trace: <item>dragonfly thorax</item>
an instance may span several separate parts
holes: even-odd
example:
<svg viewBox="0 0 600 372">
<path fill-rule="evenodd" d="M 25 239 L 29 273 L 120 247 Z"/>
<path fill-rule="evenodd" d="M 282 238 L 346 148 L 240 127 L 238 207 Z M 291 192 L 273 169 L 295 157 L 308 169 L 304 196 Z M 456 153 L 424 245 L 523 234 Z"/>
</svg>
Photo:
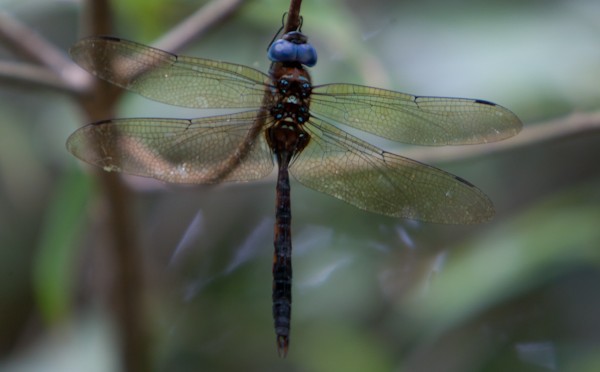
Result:
<svg viewBox="0 0 600 372">
<path fill-rule="evenodd" d="M 309 75 L 304 69 L 295 67 L 282 68 L 285 73 L 279 76 L 273 77 L 276 82 L 274 93 L 274 103 L 270 111 L 271 114 L 275 120 L 290 120 L 301 126 L 308 121 L 310 117 L 309 110 L 310 100 L 310 96 L 312 88 Z"/>
<path fill-rule="evenodd" d="M 301 103 L 297 100 L 295 96 L 293 96 L 286 100 L 283 100 L 274 105 L 271 111 L 272 116 L 277 120 L 288 120 L 300 125 L 304 124 L 310 117 L 307 105 Z"/>
<path fill-rule="evenodd" d="M 293 121 L 285 119 L 278 121 L 266 131 L 267 141 L 272 150 L 281 164 L 282 159 L 287 159 L 284 161 L 289 162 L 293 157 L 297 155 L 306 147 L 310 140 L 310 136 L 303 128 Z"/>
</svg>

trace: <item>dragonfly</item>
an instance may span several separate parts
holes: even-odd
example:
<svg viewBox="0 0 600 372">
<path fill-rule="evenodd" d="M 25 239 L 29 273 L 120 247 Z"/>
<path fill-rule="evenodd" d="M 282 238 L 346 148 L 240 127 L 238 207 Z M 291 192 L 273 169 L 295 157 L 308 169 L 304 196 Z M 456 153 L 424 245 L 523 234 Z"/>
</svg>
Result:
<svg viewBox="0 0 600 372">
<path fill-rule="evenodd" d="M 506 108 L 488 101 L 475 99 L 418 96 L 365 86 L 344 83 L 313 85 L 308 69 L 316 65 L 318 53 L 302 32 L 292 30 L 270 44 L 268 54 L 271 64 L 268 74 L 246 66 L 207 59 L 182 56 L 114 37 L 92 37 L 80 40 L 70 50 L 73 61 L 98 78 L 153 100 L 184 107 L 237 109 L 233 113 L 189 119 L 155 118 L 128 118 L 104 120 L 87 125 L 75 131 L 67 140 L 67 150 L 83 161 L 108 171 L 148 177 L 172 183 L 189 184 L 209 184 L 258 180 L 272 172 L 275 163 L 277 167 L 272 296 L 272 309 L 278 354 L 284 357 L 289 348 L 292 302 L 292 251 L 290 185 L 290 174 L 303 185 L 342 200 L 363 210 L 393 217 L 449 224 L 473 224 L 490 220 L 494 214 L 493 204 L 485 194 L 465 179 L 428 165 L 383 150 L 349 133 L 343 126 L 401 143 L 435 146 L 484 143 L 502 140 L 517 134 L 523 126 L 518 117 Z"/>
</svg>

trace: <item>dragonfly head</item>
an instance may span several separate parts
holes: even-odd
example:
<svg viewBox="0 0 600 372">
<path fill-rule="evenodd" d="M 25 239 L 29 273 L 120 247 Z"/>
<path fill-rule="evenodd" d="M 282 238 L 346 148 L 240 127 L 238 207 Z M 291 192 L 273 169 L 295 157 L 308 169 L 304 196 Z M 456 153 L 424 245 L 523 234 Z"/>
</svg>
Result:
<svg viewBox="0 0 600 372">
<path fill-rule="evenodd" d="M 268 58 L 274 62 L 297 62 L 312 68 L 317 62 L 317 53 L 313 46 L 309 44 L 305 35 L 297 31 L 293 31 L 283 35 L 283 37 L 272 43 L 268 50 Z"/>
</svg>

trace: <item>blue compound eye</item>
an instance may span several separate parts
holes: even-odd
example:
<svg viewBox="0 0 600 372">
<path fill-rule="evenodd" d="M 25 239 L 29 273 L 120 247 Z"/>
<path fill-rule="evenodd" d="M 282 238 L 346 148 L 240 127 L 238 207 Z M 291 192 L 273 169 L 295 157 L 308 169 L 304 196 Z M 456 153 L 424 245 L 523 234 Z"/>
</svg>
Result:
<svg viewBox="0 0 600 372">
<path fill-rule="evenodd" d="M 268 57 L 271 61 L 276 62 L 290 62 L 295 61 L 297 53 L 297 45 L 286 40 L 280 39 L 272 44 L 269 48 L 268 53 Z"/>
<path fill-rule="evenodd" d="M 312 45 L 307 43 L 305 36 L 297 32 L 292 32 L 287 34 L 283 38 L 276 41 L 269 47 L 268 54 L 269 59 L 274 62 L 297 62 L 312 68 L 316 64 L 317 58 L 316 51 Z"/>
<path fill-rule="evenodd" d="M 312 67 L 316 64 L 317 60 L 317 54 L 315 48 L 310 44 L 306 43 L 306 44 L 297 45 L 297 61 L 304 65 L 309 66 L 307 67 Z"/>
</svg>

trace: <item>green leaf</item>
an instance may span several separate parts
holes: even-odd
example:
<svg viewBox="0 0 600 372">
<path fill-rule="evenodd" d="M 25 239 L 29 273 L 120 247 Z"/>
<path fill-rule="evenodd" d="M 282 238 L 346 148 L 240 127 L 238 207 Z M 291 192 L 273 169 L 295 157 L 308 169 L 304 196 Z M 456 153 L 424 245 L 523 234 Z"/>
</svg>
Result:
<svg viewBox="0 0 600 372">
<path fill-rule="evenodd" d="M 42 315 L 50 324 L 68 318 L 72 300 L 75 263 L 78 253 L 76 244 L 80 234 L 83 230 L 86 212 L 86 205 L 92 191 L 90 177 L 78 171 L 72 171 L 64 174 L 63 179 L 59 181 L 53 197 L 45 216 L 38 248 L 38 253 L 34 263 L 33 278 L 35 296 Z"/>
</svg>

